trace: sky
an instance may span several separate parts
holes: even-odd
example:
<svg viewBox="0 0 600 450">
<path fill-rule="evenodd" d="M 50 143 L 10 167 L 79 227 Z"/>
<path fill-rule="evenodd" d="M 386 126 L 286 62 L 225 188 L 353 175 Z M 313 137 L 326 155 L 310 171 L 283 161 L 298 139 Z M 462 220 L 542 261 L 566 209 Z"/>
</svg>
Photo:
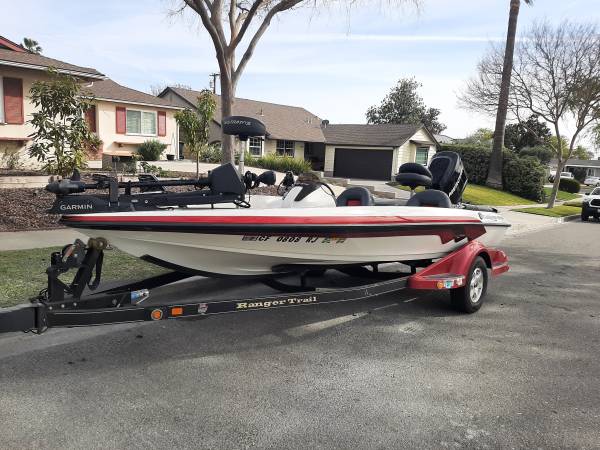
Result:
<svg viewBox="0 0 600 450">
<path fill-rule="evenodd" d="M 301 106 L 332 123 L 364 123 L 367 107 L 379 103 L 400 78 L 415 77 L 422 85 L 420 92 L 427 106 L 441 109 L 441 121 L 448 126 L 444 133 L 453 137 L 463 137 L 481 127 L 493 128 L 493 119 L 463 110 L 457 105 L 457 96 L 467 79 L 475 74 L 477 62 L 492 42 L 505 40 L 509 0 L 422 0 L 418 11 L 409 3 L 381 1 L 377 2 L 361 1 L 349 11 L 339 3 L 324 2 L 330 6 L 317 8 L 307 7 L 283 13 L 276 18 L 258 46 L 238 85 L 237 97 Z M 151 85 L 185 84 L 197 89 L 208 87 L 210 74 L 218 69 L 211 40 L 193 13 L 174 16 L 169 13 L 180 4 L 175 0 L 105 0 L 98 2 L 75 0 L 0 0 L 0 34 L 19 43 L 24 36 L 39 40 L 44 55 L 82 66 L 93 67 L 122 85 L 148 92 Z M 537 0 L 532 7 L 522 4 L 518 27 L 521 31 L 537 20 L 559 23 L 566 18 L 572 21 L 600 21 L 600 0 Z"/>
</svg>

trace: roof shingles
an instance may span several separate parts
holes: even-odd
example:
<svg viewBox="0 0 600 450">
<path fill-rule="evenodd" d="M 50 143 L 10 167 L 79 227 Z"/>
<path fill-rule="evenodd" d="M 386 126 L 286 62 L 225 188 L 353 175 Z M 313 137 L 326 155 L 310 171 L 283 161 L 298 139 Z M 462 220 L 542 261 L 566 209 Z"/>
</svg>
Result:
<svg viewBox="0 0 600 450">
<path fill-rule="evenodd" d="M 71 64 L 65 62 L 29 52 L 20 52 L 12 50 L 0 48 L 0 65 L 19 65 L 34 68 L 54 68 L 61 72 L 67 72 L 83 76 L 100 79 L 104 78 L 103 74 L 92 68 L 83 67 Z"/>
<path fill-rule="evenodd" d="M 129 103 L 169 108 L 180 109 L 178 106 L 174 105 L 165 99 L 154 96 L 146 93 L 122 86 L 110 79 L 104 79 L 106 80 L 94 81 L 91 86 L 85 88 L 84 92 L 88 93 L 97 99 L 101 99 L 125 103 Z"/>
<path fill-rule="evenodd" d="M 235 115 L 252 117 L 264 123 L 271 139 L 284 139 L 311 142 L 324 142 L 324 137 L 321 128 L 321 119 L 303 108 L 245 99 L 236 97 L 233 111 Z M 197 104 L 198 91 L 175 87 L 169 87 L 172 91 L 182 98 L 191 106 Z M 216 121 L 220 122 L 221 113 L 220 96 L 216 95 L 217 109 L 214 116 Z"/>
<path fill-rule="evenodd" d="M 400 146 L 414 135 L 423 125 L 401 124 L 329 124 L 323 130 L 327 144 L 393 147 Z"/>
</svg>

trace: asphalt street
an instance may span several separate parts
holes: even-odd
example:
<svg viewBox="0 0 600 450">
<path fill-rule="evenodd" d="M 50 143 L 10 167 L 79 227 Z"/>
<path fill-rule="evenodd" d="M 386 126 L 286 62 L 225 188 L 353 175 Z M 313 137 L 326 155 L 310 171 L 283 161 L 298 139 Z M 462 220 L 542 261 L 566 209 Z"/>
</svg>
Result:
<svg viewBox="0 0 600 450">
<path fill-rule="evenodd" d="M 511 272 L 493 280 L 484 307 L 473 316 L 454 313 L 444 292 L 417 296 L 411 291 L 359 302 L 219 316 L 203 320 L 186 320 L 77 329 L 54 329 L 41 336 L 18 334 L 0 336 L 0 447 L 4 449 L 47 448 L 99 449 L 154 448 L 234 449 L 243 448 L 357 448 L 596 448 L 600 447 L 600 223 L 572 222 L 539 232 L 508 238 L 503 247 L 511 257 Z"/>
</svg>

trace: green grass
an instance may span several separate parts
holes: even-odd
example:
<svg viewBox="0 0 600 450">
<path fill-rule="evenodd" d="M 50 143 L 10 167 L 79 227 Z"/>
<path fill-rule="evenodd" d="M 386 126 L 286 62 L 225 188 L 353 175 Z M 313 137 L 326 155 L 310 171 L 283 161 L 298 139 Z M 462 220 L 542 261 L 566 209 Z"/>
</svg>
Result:
<svg viewBox="0 0 600 450">
<path fill-rule="evenodd" d="M 573 206 L 567 206 L 561 205 L 550 209 L 543 207 L 522 208 L 512 210 L 524 213 L 540 215 L 552 217 L 563 217 L 572 215 L 576 215 L 581 213 L 581 207 Z"/>
<path fill-rule="evenodd" d="M 41 249 L 6 251 L 0 252 L 0 307 L 12 306 L 21 303 L 25 303 L 47 285 L 46 269 L 49 264 L 50 252 L 60 250 L 60 248 L 45 248 Z M 141 279 L 161 273 L 166 270 L 148 263 L 117 250 L 110 250 L 105 253 L 102 275 L 102 280 L 115 280 L 127 278 L 132 280 Z M 63 275 L 63 281 L 70 282 L 75 273 L 74 271 Z"/>
<path fill-rule="evenodd" d="M 484 186 L 468 184 L 463 194 L 463 201 L 466 203 L 470 203 L 475 205 L 508 206 L 535 204 L 535 202 L 504 191 L 494 189 Z M 394 182 L 388 183 L 388 185 L 395 187 L 399 189 L 409 191 L 410 189 L 404 186 L 400 186 Z M 417 191 L 423 190 L 423 188 L 418 188 Z"/>
<path fill-rule="evenodd" d="M 557 194 L 557 196 L 556 200 L 561 201 L 566 201 L 573 200 L 579 198 L 578 194 L 574 194 L 559 190 Z M 552 188 L 546 187 L 544 187 L 544 191 L 545 193 L 546 199 L 549 199 L 551 194 Z"/>
</svg>

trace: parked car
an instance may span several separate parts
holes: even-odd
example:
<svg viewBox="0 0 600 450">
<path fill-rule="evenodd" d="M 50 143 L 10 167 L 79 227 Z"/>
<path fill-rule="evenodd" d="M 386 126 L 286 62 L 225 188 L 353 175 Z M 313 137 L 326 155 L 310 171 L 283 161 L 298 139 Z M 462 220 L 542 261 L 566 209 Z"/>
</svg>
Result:
<svg viewBox="0 0 600 450">
<path fill-rule="evenodd" d="M 584 182 L 585 185 L 590 186 L 600 186 L 600 177 L 594 176 L 587 176 Z"/>
<path fill-rule="evenodd" d="M 583 198 L 582 204 L 582 208 L 581 217 L 582 221 L 587 221 L 591 215 L 597 220 L 600 220 L 600 187 L 597 187 L 588 194 L 585 194 Z"/>
<path fill-rule="evenodd" d="M 560 178 L 562 179 L 566 178 L 567 179 L 574 179 L 574 175 L 570 172 L 561 172 L 560 174 Z M 552 183 L 554 182 L 555 174 L 556 173 L 551 173 L 548 179 L 549 182 Z"/>
</svg>

